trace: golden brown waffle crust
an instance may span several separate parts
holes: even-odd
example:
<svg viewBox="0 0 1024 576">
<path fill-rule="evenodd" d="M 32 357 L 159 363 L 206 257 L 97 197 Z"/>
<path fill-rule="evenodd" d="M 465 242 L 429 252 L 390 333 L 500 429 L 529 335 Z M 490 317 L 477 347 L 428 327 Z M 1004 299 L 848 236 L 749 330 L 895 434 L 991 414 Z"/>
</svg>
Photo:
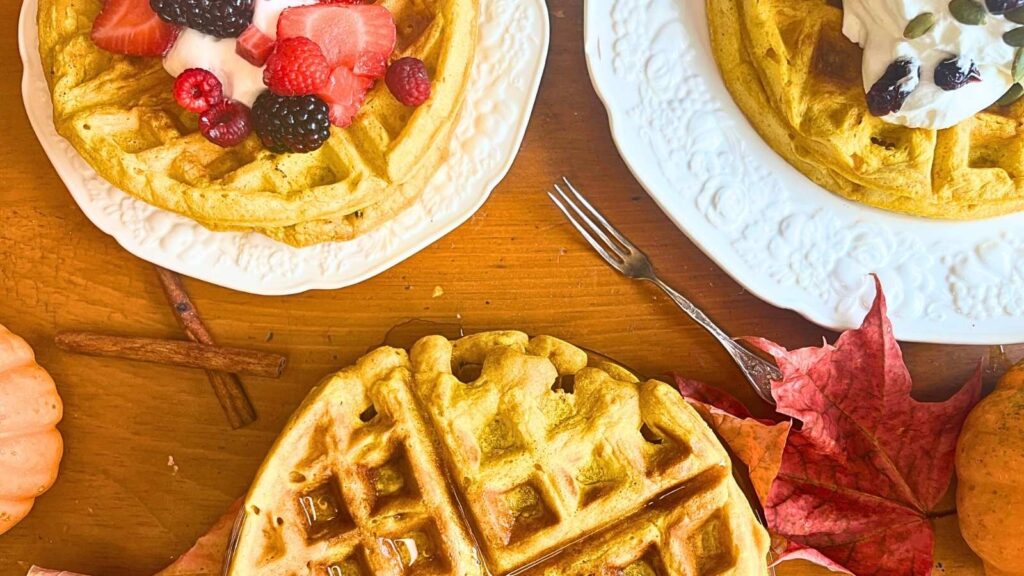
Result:
<svg viewBox="0 0 1024 576">
<path fill-rule="evenodd" d="M 641 382 L 629 371 L 556 338 L 510 331 L 481 333 L 453 341 L 437 336 L 421 339 L 409 352 L 389 347 L 377 349 L 316 387 L 291 418 L 262 466 L 249 493 L 229 575 L 327 574 L 332 566 L 376 574 L 526 575 L 627 574 L 755 576 L 765 574 L 768 538 L 731 475 L 730 459 L 711 431 L 673 388 L 656 380 Z M 409 565 L 411 542 L 421 558 Z M 309 509 L 322 512 L 310 523 Z"/>
<path fill-rule="evenodd" d="M 255 231 L 296 246 L 356 238 L 393 218 L 415 200 L 448 155 L 452 134 L 462 109 L 476 51 L 480 0 L 379 0 L 396 15 L 399 41 L 394 57 L 415 56 L 425 60 L 433 79 L 433 97 L 415 110 L 398 104 L 381 81 L 370 93 L 353 126 L 333 129 L 329 143 L 315 153 L 275 155 L 265 150 L 255 136 L 227 151 L 207 141 L 198 132 L 195 116 L 179 109 L 170 93 L 173 79 L 164 71 L 160 59 L 117 56 L 97 48 L 88 37 L 103 0 L 40 0 L 37 19 L 40 33 L 39 50 L 53 99 L 55 127 L 99 174 L 120 189 L 151 204 L 188 217 L 213 230 Z"/>
<path fill-rule="evenodd" d="M 727 88 L 748 120 L 770 147 L 815 183 L 842 197 L 882 209 L 930 218 L 957 220 L 986 218 L 1024 210 L 1024 130 L 1020 121 L 1024 114 L 1024 103 L 1005 109 L 991 109 L 955 127 L 940 132 L 889 125 L 868 113 L 860 73 L 860 50 L 841 35 L 841 11 L 820 0 L 706 0 L 712 49 Z M 832 76 L 822 73 L 822 66 L 831 67 Z"/>
</svg>

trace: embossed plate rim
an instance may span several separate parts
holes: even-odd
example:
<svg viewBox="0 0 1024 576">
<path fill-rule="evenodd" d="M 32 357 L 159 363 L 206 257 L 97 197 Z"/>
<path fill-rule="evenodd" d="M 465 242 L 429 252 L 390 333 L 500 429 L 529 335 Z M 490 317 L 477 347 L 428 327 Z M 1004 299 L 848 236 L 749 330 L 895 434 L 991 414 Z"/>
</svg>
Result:
<svg viewBox="0 0 1024 576">
<path fill-rule="evenodd" d="M 837 331 L 858 325 L 875 295 L 868 273 L 877 271 L 885 284 L 896 336 L 902 340 L 951 344 L 1002 344 L 1024 340 L 1024 290 L 1020 286 L 1024 267 L 1012 263 L 1024 254 L 1024 241 L 1011 230 L 1024 228 L 1024 213 L 976 222 L 936 222 L 882 211 L 842 199 L 813 184 L 772 151 L 756 133 L 729 96 L 711 56 L 703 0 L 585 0 L 585 51 L 592 82 L 607 111 L 614 141 L 634 176 L 681 231 L 742 286 L 768 303 L 793 310 L 818 324 Z M 731 238 L 709 220 L 722 209 L 703 197 L 711 181 L 686 181 L 693 186 L 674 187 L 656 155 L 673 153 L 667 141 L 652 137 L 659 127 L 633 117 L 645 91 L 656 94 L 655 82 L 671 86 L 675 78 L 690 96 L 706 96 L 716 109 L 703 124 L 716 124 L 714 137 L 723 140 L 743 172 L 765 177 L 788 201 L 771 210 L 782 215 L 774 227 L 744 251 L 733 244 L 747 240 Z M 836 255 L 831 267 L 814 258 L 794 264 L 772 261 L 782 258 L 770 249 L 797 225 L 797 233 L 816 234 L 827 240 L 840 235 L 851 244 L 847 253 Z M 795 283 L 755 269 L 743 256 L 753 246 L 757 257 L 771 262 L 764 269 L 807 268 L 809 275 L 828 286 L 827 293 L 813 282 Z M 854 253 L 873 241 L 872 232 L 893 240 L 888 248 L 891 267 L 861 267 Z M 616 72 L 615 57 L 629 58 L 634 68 L 620 66 L 626 73 Z M 631 26 L 644 34 L 643 44 L 631 45 Z M 658 61 L 666 49 L 679 59 L 670 66 Z M 685 57 L 692 58 L 696 73 L 686 78 Z M 660 64 L 656 82 L 645 70 Z M 673 126 L 668 118 L 669 129 L 682 133 L 683 126 Z M 635 68 L 640 79 L 626 78 Z M 681 40 L 676 53 L 672 39 Z M 748 186 L 741 191 L 757 196 Z M 842 225 L 833 233 L 829 224 Z M 919 254 L 923 262 L 911 261 Z"/>
<path fill-rule="evenodd" d="M 357 284 L 386 271 L 439 240 L 473 216 L 508 173 L 518 155 L 536 100 L 549 49 L 551 24 L 544 0 L 481 0 L 481 40 L 473 74 L 488 74 L 474 84 L 487 87 L 490 76 L 507 72 L 501 65 L 488 72 L 481 63 L 487 50 L 485 31 L 512 24 L 488 17 L 491 8 L 514 22 L 521 9 L 530 13 L 526 21 L 531 28 L 516 38 L 525 46 L 516 59 L 503 63 L 513 68 L 521 87 L 513 94 L 495 92 L 470 94 L 457 126 L 450 157 L 427 186 L 445 195 L 476 180 L 480 184 L 455 195 L 451 207 L 434 210 L 428 204 L 427 191 L 415 204 L 381 228 L 350 242 L 327 243 L 299 250 L 255 233 L 211 232 L 188 218 L 149 206 L 104 182 L 53 128 L 52 108 L 48 89 L 43 99 L 38 83 L 46 84 L 38 51 L 38 32 L 35 21 L 38 0 L 23 0 L 17 37 L 23 66 L 22 97 L 29 120 L 47 156 L 87 218 L 103 232 L 113 237 L 126 251 L 142 259 L 189 276 L 235 290 L 262 295 L 290 295 L 308 291 L 338 289 Z M 496 152 L 498 160 L 486 165 L 460 161 L 460 150 L 474 150 L 490 128 L 499 135 L 478 147 Z M 136 218 L 170 238 L 132 231 L 125 218 Z M 112 199 L 97 203 L 93 194 L 113 194 L 120 203 L 114 210 Z M 501 120 L 500 126 L 488 125 L 486 113 Z M 142 211 L 146 216 L 125 215 L 121 208 Z M 502 47 L 500 42 L 489 49 L 497 56 Z M 161 246 L 162 241 L 174 247 L 173 251 Z M 100 183 L 89 189 L 89 179 Z"/>
</svg>

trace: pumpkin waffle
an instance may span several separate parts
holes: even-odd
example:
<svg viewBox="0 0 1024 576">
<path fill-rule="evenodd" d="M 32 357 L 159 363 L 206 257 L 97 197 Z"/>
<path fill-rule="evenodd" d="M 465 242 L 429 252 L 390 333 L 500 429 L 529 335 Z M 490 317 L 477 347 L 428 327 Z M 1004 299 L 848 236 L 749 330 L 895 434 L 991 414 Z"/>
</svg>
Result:
<svg viewBox="0 0 1024 576">
<path fill-rule="evenodd" d="M 737 104 L 768 144 L 791 164 L 821 186 L 844 197 L 876 207 L 926 217 L 948 219 L 976 219 L 1024 210 L 1024 102 L 1007 107 L 995 106 L 954 127 L 944 130 L 912 129 L 888 123 L 868 113 L 861 72 L 862 50 L 843 35 L 841 3 L 833 0 L 708 0 L 706 4 L 714 53 L 724 79 Z"/>
<path fill-rule="evenodd" d="M 392 97 L 382 81 L 371 91 L 351 127 L 333 128 L 331 137 L 321 149 L 307 154 L 272 154 L 254 136 L 228 150 L 207 141 L 198 131 L 196 117 L 177 106 L 172 95 L 173 78 L 164 71 L 161 59 L 118 56 L 99 49 L 89 38 L 92 22 L 102 5 L 102 0 L 41 0 L 38 15 L 41 57 L 53 97 L 55 126 L 100 174 L 124 191 L 158 207 L 183 214 L 214 230 L 254 230 L 297 246 L 351 238 L 375 228 L 413 201 L 447 156 L 450 137 L 463 102 L 476 46 L 478 0 L 379 0 L 396 18 L 397 44 L 393 59 L 411 55 L 424 61 L 433 81 L 431 100 L 416 109 L 405 107 Z"/>
<path fill-rule="evenodd" d="M 258 473 L 246 501 L 229 560 L 229 575 L 505 575 L 766 575 L 767 537 L 732 477 L 729 456 L 701 419 L 669 385 L 655 381 L 641 382 L 628 371 L 559 340 L 513 332 L 489 332 L 451 341 L 438 335 L 421 339 L 410 352 L 388 347 L 377 349 L 317 387 L 292 417 Z"/>
</svg>

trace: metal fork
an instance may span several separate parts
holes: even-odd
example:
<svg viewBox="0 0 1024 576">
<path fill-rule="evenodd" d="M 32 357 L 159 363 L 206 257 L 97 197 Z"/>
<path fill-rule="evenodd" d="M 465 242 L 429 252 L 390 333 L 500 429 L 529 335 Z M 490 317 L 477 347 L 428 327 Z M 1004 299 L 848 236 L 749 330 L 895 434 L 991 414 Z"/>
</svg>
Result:
<svg viewBox="0 0 1024 576">
<path fill-rule="evenodd" d="M 690 301 L 659 278 L 646 255 L 607 221 L 605 217 L 585 199 L 567 178 L 563 178 L 568 194 L 558 183 L 554 187 L 555 191 L 547 193 L 551 199 L 586 240 L 610 266 L 631 279 L 648 281 L 661 289 L 688 315 L 717 339 L 730 355 L 759 396 L 768 403 L 774 404 L 771 392 L 771 381 L 782 380 L 782 374 L 775 365 L 753 353 L 731 338 Z"/>
</svg>

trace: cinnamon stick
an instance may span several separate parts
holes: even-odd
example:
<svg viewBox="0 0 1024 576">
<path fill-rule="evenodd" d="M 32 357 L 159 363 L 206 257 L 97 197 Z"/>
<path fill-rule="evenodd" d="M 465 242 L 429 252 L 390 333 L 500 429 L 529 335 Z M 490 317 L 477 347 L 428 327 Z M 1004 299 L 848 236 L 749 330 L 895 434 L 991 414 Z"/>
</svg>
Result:
<svg viewBox="0 0 1024 576">
<path fill-rule="evenodd" d="M 274 378 L 280 377 L 286 363 L 286 358 L 280 355 L 253 350 L 213 346 L 191 342 L 145 338 L 123 337 L 85 332 L 66 332 L 56 335 L 56 344 L 61 350 L 93 356 L 119 358 L 153 363 L 173 365 Z"/>
<path fill-rule="evenodd" d="M 191 301 L 185 288 L 184 283 L 180 275 L 160 267 L 156 267 L 158 277 L 166 297 L 178 322 L 190 340 L 212 346 L 215 342 Z M 257 419 L 257 414 L 237 374 L 209 369 L 206 373 L 212 388 L 232 428 L 237 429 L 252 423 Z"/>
</svg>

